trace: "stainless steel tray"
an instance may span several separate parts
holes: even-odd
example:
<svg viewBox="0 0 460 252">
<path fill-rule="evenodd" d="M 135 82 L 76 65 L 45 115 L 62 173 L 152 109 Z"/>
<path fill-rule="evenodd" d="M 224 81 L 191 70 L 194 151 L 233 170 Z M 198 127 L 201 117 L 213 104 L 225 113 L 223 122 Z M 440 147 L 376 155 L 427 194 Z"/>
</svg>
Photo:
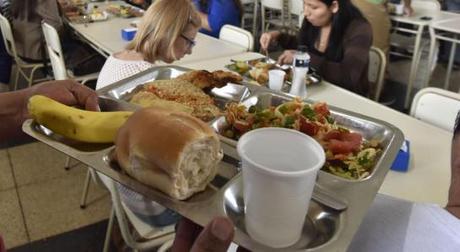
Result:
<svg viewBox="0 0 460 252">
<path fill-rule="evenodd" d="M 292 74 L 292 65 L 282 65 L 276 64 L 276 61 L 272 59 L 264 57 L 265 58 L 258 58 L 250 60 L 242 61 L 248 65 L 249 69 L 248 71 L 244 72 L 240 72 L 236 69 L 236 65 L 235 65 L 237 61 L 234 61 L 234 63 L 226 65 L 225 67 L 230 70 L 238 73 L 242 76 L 245 81 L 250 82 L 256 82 L 249 74 L 249 70 L 254 68 L 255 63 L 258 62 L 273 64 L 275 69 L 280 69 L 286 71 L 287 74 Z M 318 74 L 316 69 L 310 67 L 308 72 L 306 76 L 307 85 L 314 85 L 322 83 L 322 77 Z M 287 80 L 289 81 L 285 81 L 285 86 L 291 86 L 291 81 Z M 259 85 L 263 85 L 260 82 Z"/>
<path fill-rule="evenodd" d="M 98 145 L 81 143 L 67 140 L 55 134 L 32 120 L 27 120 L 23 125 L 24 132 L 44 143 L 90 166 L 126 186 L 175 211 L 199 224 L 205 226 L 214 216 L 227 216 L 232 219 L 236 227 L 234 242 L 254 251 L 344 251 L 348 246 L 361 221 L 379 188 L 403 140 L 403 135 L 397 128 L 381 121 L 339 109 L 333 108 L 333 113 L 344 118 L 343 123 L 356 130 L 377 129 L 366 134 L 378 134 L 382 139 L 385 149 L 378 163 L 378 167 L 366 180 L 351 182 L 323 172 L 319 174 L 317 182 L 304 227 L 302 238 L 291 247 L 276 250 L 267 247 L 252 240 L 247 234 L 244 223 L 244 209 L 242 180 L 238 166 L 238 155 L 235 159 L 227 155 L 219 165 L 217 176 L 203 192 L 196 194 L 184 202 L 173 199 L 166 195 L 141 183 L 125 174 L 111 158 L 114 147 L 110 145 Z M 126 110 L 137 109 L 121 99 L 131 91 L 138 84 L 158 78 L 172 76 L 179 73 L 182 68 L 170 67 L 153 69 L 114 84 L 98 91 L 101 95 L 100 104 L 102 111 Z M 261 89 L 254 89 L 250 92 L 256 93 L 259 101 L 268 102 L 285 99 L 291 97 L 265 91 Z M 234 147 L 222 142 L 224 152 L 234 151 Z"/>
<path fill-rule="evenodd" d="M 171 79 L 191 70 L 191 69 L 178 66 L 156 66 L 114 83 L 96 91 L 101 97 L 118 100 L 122 100 L 126 102 L 130 100 L 137 87 L 143 84 L 157 80 L 162 80 Z M 230 101 L 240 101 L 250 95 L 251 85 L 244 85 L 229 83 L 227 85 L 221 88 L 213 88 L 208 95 L 211 95 L 215 101 L 217 106 L 222 109 L 224 108 L 226 103 Z M 137 108 L 137 105 L 124 105 L 132 110 Z"/>
<path fill-rule="evenodd" d="M 372 139 L 380 142 L 382 146 L 383 152 L 379 157 L 374 168 L 369 176 L 365 178 L 372 177 L 377 170 L 381 168 L 382 162 L 389 157 L 387 157 L 387 151 L 399 150 L 402 143 L 402 138 L 397 141 L 401 140 L 401 144 L 393 146 L 392 137 L 395 135 L 403 134 L 397 128 L 385 122 L 349 111 L 344 110 L 330 105 L 331 115 L 338 124 L 342 125 L 355 132 L 361 133 L 365 139 L 370 140 Z M 292 95 L 280 92 L 276 92 L 265 88 L 260 88 L 255 90 L 252 95 L 240 103 L 248 107 L 255 106 L 259 108 L 266 108 L 270 106 L 277 106 L 294 98 Z M 219 136 L 221 140 L 226 146 L 224 148 L 224 153 L 234 158 L 238 158 L 238 156 L 235 149 L 237 144 L 236 140 L 220 135 Z M 224 116 L 222 116 L 217 118 L 210 123 L 212 127 L 218 134 L 228 127 Z M 358 180 L 351 180 L 338 177 L 341 179 L 352 182 Z M 313 103 L 313 101 L 306 100 L 307 103 Z M 326 173 L 327 174 L 335 177 L 337 176 Z M 392 161 L 394 157 L 390 160 Z"/>
</svg>

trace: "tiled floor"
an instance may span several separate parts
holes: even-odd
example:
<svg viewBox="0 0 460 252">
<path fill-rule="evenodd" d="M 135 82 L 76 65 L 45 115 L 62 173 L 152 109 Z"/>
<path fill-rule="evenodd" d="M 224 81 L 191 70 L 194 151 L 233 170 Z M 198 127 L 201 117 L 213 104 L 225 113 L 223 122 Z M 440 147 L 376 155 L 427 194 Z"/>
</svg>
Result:
<svg viewBox="0 0 460 252">
<path fill-rule="evenodd" d="M 111 207 L 108 192 L 92 182 L 88 196 L 88 205 L 86 209 L 80 209 L 79 202 L 87 169 L 83 164 L 76 164 L 68 171 L 64 170 L 65 155 L 41 143 L 35 142 L 27 144 L 0 150 L 0 232 L 4 238 L 7 248 L 15 247 L 33 241 L 38 240 L 94 223 L 107 218 Z"/>
</svg>

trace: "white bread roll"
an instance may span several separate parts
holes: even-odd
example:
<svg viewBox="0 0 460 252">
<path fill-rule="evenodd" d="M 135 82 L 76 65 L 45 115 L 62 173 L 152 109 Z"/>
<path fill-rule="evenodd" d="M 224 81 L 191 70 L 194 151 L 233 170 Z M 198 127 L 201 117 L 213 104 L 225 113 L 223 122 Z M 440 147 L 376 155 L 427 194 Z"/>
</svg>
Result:
<svg viewBox="0 0 460 252">
<path fill-rule="evenodd" d="M 116 142 L 116 158 L 121 166 L 128 174 L 141 182 L 157 189 L 176 199 L 183 200 L 200 191 L 204 190 L 209 182 L 213 179 L 216 173 L 218 164 L 223 157 L 219 139 L 213 129 L 200 120 L 184 113 L 171 111 L 155 108 L 145 108 L 135 112 L 118 131 Z"/>
</svg>

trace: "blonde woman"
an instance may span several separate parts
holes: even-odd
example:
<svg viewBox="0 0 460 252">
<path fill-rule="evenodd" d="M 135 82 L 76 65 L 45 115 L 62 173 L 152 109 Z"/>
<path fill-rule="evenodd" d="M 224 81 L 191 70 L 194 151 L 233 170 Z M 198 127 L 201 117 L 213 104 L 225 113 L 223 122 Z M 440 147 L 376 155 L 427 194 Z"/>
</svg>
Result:
<svg viewBox="0 0 460 252">
<path fill-rule="evenodd" d="M 96 89 L 98 89 L 152 67 L 156 61 L 161 61 L 170 63 L 183 57 L 187 54 L 190 54 L 195 43 L 194 39 L 201 25 L 200 19 L 198 14 L 190 0 L 156 0 L 148 9 L 145 13 L 135 37 L 125 50 L 114 54 L 109 57 L 105 63 L 101 71 L 97 82 Z M 117 184 L 120 192 L 121 200 L 140 218 L 154 226 L 164 226 L 174 223 L 179 217 L 176 213 L 156 203 L 146 199 L 141 195 L 123 186 Z M 111 179 L 99 173 L 102 180 L 106 181 Z"/>
<path fill-rule="evenodd" d="M 182 58 L 187 54 L 191 54 L 195 41 L 196 34 L 201 26 L 201 22 L 198 14 L 190 0 L 156 0 L 147 10 L 145 13 L 135 37 L 125 50 L 114 54 L 109 57 L 105 63 L 101 71 L 97 82 L 96 89 L 98 89 L 152 67 L 156 61 L 162 61 L 167 63 L 171 63 Z"/>
</svg>

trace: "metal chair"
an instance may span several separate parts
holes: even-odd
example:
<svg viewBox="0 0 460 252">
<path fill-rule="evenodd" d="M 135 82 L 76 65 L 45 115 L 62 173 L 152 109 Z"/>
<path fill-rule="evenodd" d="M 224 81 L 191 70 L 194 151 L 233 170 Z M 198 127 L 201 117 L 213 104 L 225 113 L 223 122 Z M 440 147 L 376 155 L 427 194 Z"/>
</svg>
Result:
<svg viewBox="0 0 460 252">
<path fill-rule="evenodd" d="M 97 79 L 99 72 L 94 73 L 80 76 L 76 76 L 68 69 L 66 67 L 61 46 L 59 35 L 54 27 L 42 21 L 42 28 L 45 38 L 47 51 L 49 56 L 53 71 L 54 77 L 57 80 L 74 79 L 81 82 L 83 84 L 88 81 Z M 80 205 L 81 209 L 86 207 L 86 199 L 89 187 L 89 184 L 91 176 L 91 168 L 89 168 L 86 177 Z M 68 155 L 65 165 L 65 169 L 68 170 L 70 166 L 71 159 Z"/>
<path fill-rule="evenodd" d="M 386 57 L 383 51 L 376 47 L 371 47 L 369 54 L 368 77 L 369 81 L 372 83 L 375 88 L 375 91 L 372 98 L 373 100 L 378 102 L 383 88 L 384 78 L 386 67 L 387 62 L 386 61 Z"/>
<path fill-rule="evenodd" d="M 61 46 L 59 35 L 54 27 L 42 21 L 42 28 L 44 35 L 46 43 L 47 51 L 49 55 L 53 71 L 54 77 L 57 80 L 74 79 L 81 82 L 83 84 L 91 80 L 96 80 L 99 74 L 99 72 L 89 74 L 80 76 L 75 76 L 71 70 L 67 69 L 65 63 Z"/>
<path fill-rule="evenodd" d="M 98 172 L 97 175 L 110 192 L 112 201 L 112 208 L 105 238 L 103 251 L 105 252 L 109 250 L 112 229 L 114 220 L 116 218 L 123 238 L 126 244 L 131 248 L 135 250 L 145 250 L 154 248 L 160 246 L 174 238 L 174 225 L 170 225 L 165 227 L 154 227 L 147 224 L 140 219 L 120 200 L 120 196 L 114 180 Z M 129 223 L 132 225 L 137 233 L 144 241 L 137 241 L 134 235 L 129 231 Z"/>
<path fill-rule="evenodd" d="M 300 28 L 304 19 L 303 8 L 303 0 L 289 0 L 289 8 L 291 15 L 291 26 L 293 26 L 297 28 Z M 297 18 L 297 22 L 292 22 L 295 21 L 295 18 Z"/>
<path fill-rule="evenodd" d="M 246 29 L 247 24 L 246 20 L 251 20 L 251 22 L 256 22 L 256 17 L 255 17 L 257 13 L 253 13 L 254 7 L 253 5 L 257 5 L 257 0 L 242 0 L 241 3 L 243 7 L 243 12 L 241 16 L 241 28 Z"/>
<path fill-rule="evenodd" d="M 413 100 L 410 112 L 410 115 L 416 118 L 448 131 L 452 132 L 454 127 L 457 114 L 460 110 L 460 94 L 437 88 L 433 88 L 425 88 L 419 91 L 415 96 Z"/>
<path fill-rule="evenodd" d="M 222 27 L 219 34 L 219 39 L 232 43 L 242 46 L 242 47 L 246 48 L 246 51 L 252 51 L 254 46 L 254 38 L 252 34 L 248 31 L 238 27 L 230 25 L 227 24 Z"/>
<path fill-rule="evenodd" d="M 264 33 L 267 29 L 268 31 L 269 26 L 272 25 L 276 27 L 283 27 L 287 25 L 288 23 L 285 17 L 286 13 L 284 12 L 283 3 L 284 5 L 284 0 L 261 0 L 261 15 L 262 33 Z M 268 15 L 267 11 L 269 10 L 271 11 Z M 280 16 L 274 15 L 275 14 L 273 13 L 276 13 Z"/>
<path fill-rule="evenodd" d="M 3 15 L 0 15 L 0 25 L 5 47 L 7 52 L 14 60 L 16 64 L 14 82 L 13 88 L 10 87 L 10 90 L 16 90 L 17 88 L 19 78 L 20 74 L 27 82 L 29 88 L 33 84 L 34 80 L 34 75 L 37 69 L 45 67 L 43 63 L 29 63 L 20 58 L 17 53 L 14 39 L 10 23 Z M 26 72 L 27 69 L 31 69 L 28 75 Z M 39 79 L 44 81 L 46 79 Z"/>
<path fill-rule="evenodd" d="M 417 36 L 413 36 L 416 34 L 419 34 L 423 32 L 423 26 L 418 26 L 418 30 L 409 29 L 404 27 L 399 27 L 398 25 L 394 25 L 392 29 L 392 33 L 390 35 L 390 44 L 392 48 L 404 49 L 406 53 L 401 53 L 391 49 L 389 53 L 394 55 L 412 58 L 413 65 L 413 69 L 418 69 L 420 60 L 422 55 L 423 48 L 429 48 L 430 40 L 426 38 L 419 41 L 416 41 Z M 414 0 L 411 4 L 412 8 L 416 11 L 431 10 L 431 11 L 436 10 L 440 11 L 441 7 L 439 2 L 436 0 Z M 410 81 L 413 76 L 409 76 L 409 81 L 405 98 L 404 106 L 408 108 L 412 90 L 413 82 Z M 418 48 L 414 48 L 416 44 L 420 44 Z M 434 67 L 433 69 L 427 69 L 427 71 L 433 71 Z M 431 64 L 429 61 L 429 67 Z"/>
<path fill-rule="evenodd" d="M 394 51 L 390 51 L 391 54 L 400 56 L 404 56 L 409 58 L 413 57 L 415 40 L 415 36 L 411 36 L 415 32 L 412 30 L 396 26 L 392 30 L 390 38 L 391 43 L 390 44 L 392 47 L 404 49 L 412 55 L 403 54 Z M 436 0 L 415 0 L 410 4 L 415 11 L 420 10 L 441 10 L 440 3 Z M 422 41 L 422 43 L 426 44 L 430 41 Z M 424 46 L 423 44 L 420 46 Z"/>
</svg>

